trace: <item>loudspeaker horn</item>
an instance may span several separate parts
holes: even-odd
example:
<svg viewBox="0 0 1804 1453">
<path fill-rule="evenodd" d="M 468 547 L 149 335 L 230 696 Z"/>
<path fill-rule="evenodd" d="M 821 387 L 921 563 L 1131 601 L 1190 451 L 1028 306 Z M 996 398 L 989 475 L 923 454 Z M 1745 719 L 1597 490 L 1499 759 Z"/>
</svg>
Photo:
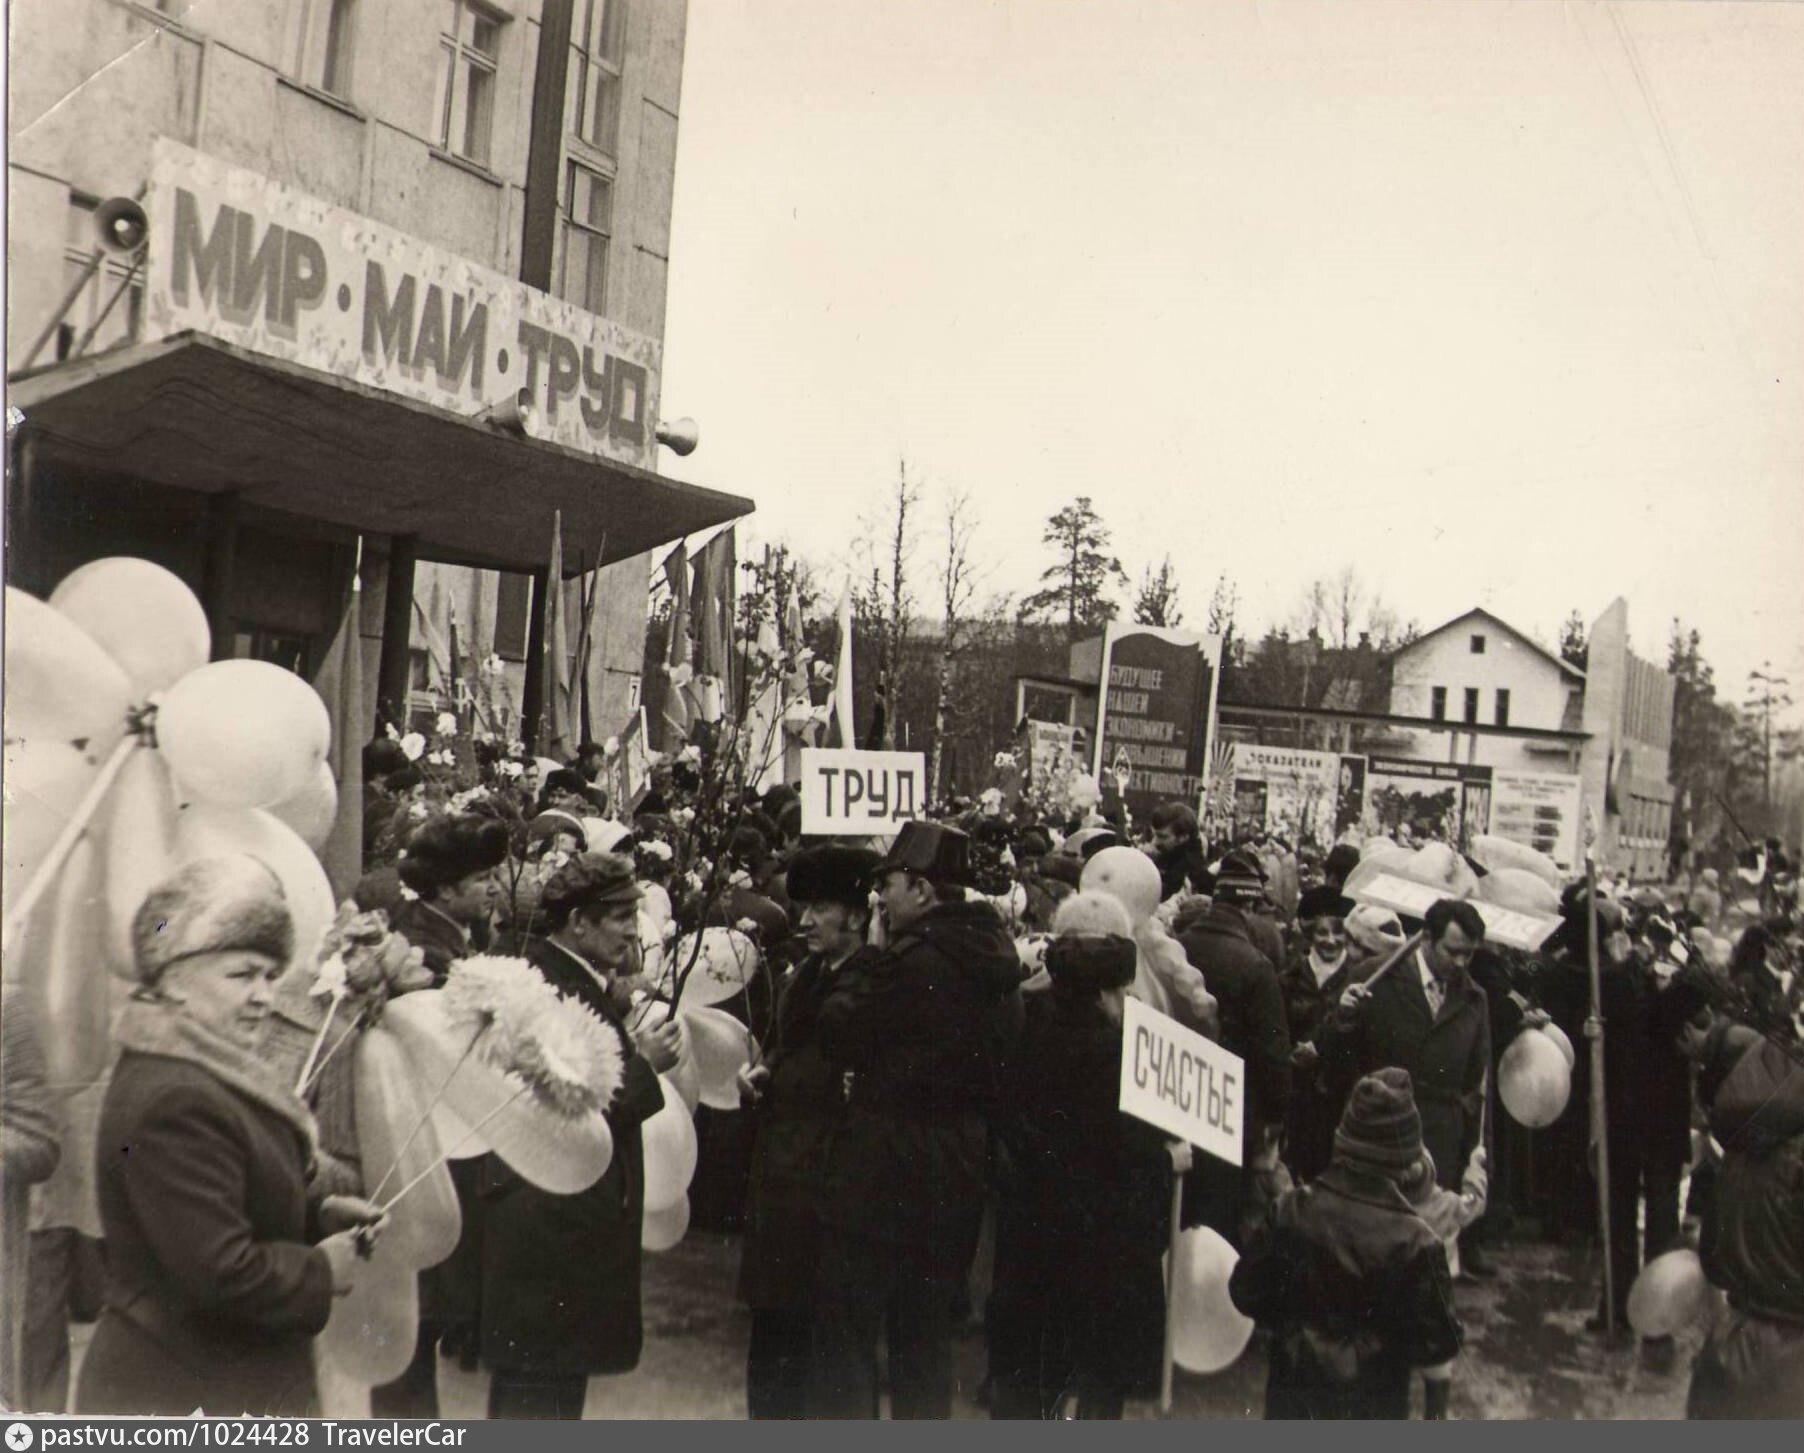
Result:
<svg viewBox="0 0 1804 1453">
<path fill-rule="evenodd" d="M 143 248 L 148 238 L 149 224 L 145 211 L 135 200 L 125 197 L 112 197 L 98 204 L 94 212 L 94 224 L 102 250 L 115 255 L 126 256 L 134 254 Z"/>
<path fill-rule="evenodd" d="M 686 456 L 694 451 L 699 442 L 699 427 L 692 418 L 687 417 L 671 422 L 660 421 L 655 432 L 656 439 L 678 456 Z"/>
</svg>

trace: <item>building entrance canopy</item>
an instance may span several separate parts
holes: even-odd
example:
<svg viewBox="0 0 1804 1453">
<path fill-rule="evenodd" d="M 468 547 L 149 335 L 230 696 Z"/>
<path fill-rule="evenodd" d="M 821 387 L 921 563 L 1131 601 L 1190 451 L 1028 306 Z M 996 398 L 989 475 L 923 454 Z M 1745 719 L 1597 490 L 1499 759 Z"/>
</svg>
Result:
<svg viewBox="0 0 1804 1453">
<path fill-rule="evenodd" d="M 412 536 L 420 556 L 489 569 L 532 571 L 549 563 L 553 511 L 561 511 L 566 560 L 574 571 L 579 545 L 601 551 L 586 564 L 608 564 L 752 512 L 749 499 L 668 479 L 649 470 L 538 439 L 191 331 L 56 366 L 10 382 L 8 395 L 36 449 L 82 467 L 207 494 L 236 494 L 243 502 L 369 534 Z"/>
</svg>

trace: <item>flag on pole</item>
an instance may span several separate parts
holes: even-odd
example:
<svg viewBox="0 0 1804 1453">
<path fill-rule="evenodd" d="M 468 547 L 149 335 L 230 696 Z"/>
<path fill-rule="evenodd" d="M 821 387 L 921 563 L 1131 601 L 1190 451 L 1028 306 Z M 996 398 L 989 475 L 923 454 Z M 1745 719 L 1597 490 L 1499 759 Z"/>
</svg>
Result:
<svg viewBox="0 0 1804 1453">
<path fill-rule="evenodd" d="M 369 737 L 371 724 L 366 715 L 362 678 L 361 591 L 360 572 L 362 541 L 359 536 L 353 570 L 338 628 L 312 683 L 329 710 L 331 738 L 327 760 L 337 785 L 338 803 L 334 823 L 319 856 L 337 899 L 346 898 L 362 876 L 363 812 L 362 750 Z"/>
<path fill-rule="evenodd" d="M 680 541 L 663 564 L 671 599 L 669 636 L 660 670 L 652 683 L 654 698 L 646 715 L 652 750 L 675 753 L 687 740 L 691 719 L 689 699 L 686 692 L 692 673 L 689 622 L 688 558 L 685 544 Z"/>
<path fill-rule="evenodd" d="M 851 589 L 849 579 L 840 598 L 838 610 L 838 644 L 832 699 L 833 745 L 843 748 L 855 748 L 857 744 L 854 704 Z"/>
<path fill-rule="evenodd" d="M 689 689 L 694 716 L 705 721 L 717 721 L 730 708 L 734 683 L 732 679 L 732 632 L 734 605 L 735 536 L 730 527 L 716 534 L 696 557 L 691 604 L 697 639 L 695 674 Z"/>
<path fill-rule="evenodd" d="M 554 511 L 554 531 L 547 577 L 548 584 L 545 639 L 545 709 L 541 730 L 541 754 L 562 761 L 570 756 L 575 746 L 570 717 L 569 647 L 565 605 L 561 532 L 561 511 Z"/>
</svg>

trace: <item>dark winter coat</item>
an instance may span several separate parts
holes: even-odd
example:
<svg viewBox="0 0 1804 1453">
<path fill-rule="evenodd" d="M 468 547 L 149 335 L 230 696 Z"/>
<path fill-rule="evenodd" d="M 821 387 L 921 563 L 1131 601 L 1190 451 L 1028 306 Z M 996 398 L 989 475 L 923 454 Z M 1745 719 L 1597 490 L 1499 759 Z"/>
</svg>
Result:
<svg viewBox="0 0 1804 1453">
<path fill-rule="evenodd" d="M 442 985 L 452 963 L 480 951 L 449 917 L 417 899 L 405 899 L 391 914 L 391 927 L 421 952 L 427 968 L 432 974 L 436 985 Z"/>
<path fill-rule="evenodd" d="M 1709 1280 L 1727 1290 L 1729 1305 L 1712 1330 L 1694 1365 L 1689 1411 L 1692 1417 L 1804 1418 L 1804 1070 L 1776 1046 L 1761 1040 L 1743 1052 L 1717 1093 L 1709 1124 L 1725 1153 L 1699 1250 Z"/>
<path fill-rule="evenodd" d="M 1272 1332 L 1265 1414 L 1266 1418 L 1407 1418 L 1411 1369 L 1443 1362 L 1457 1353 L 1463 1334 L 1454 1310 L 1448 1263 L 1442 1243 L 1389 1180 L 1335 1163 L 1311 1184 L 1286 1194 L 1251 1241 L 1230 1277 L 1229 1292 L 1237 1308 Z"/>
<path fill-rule="evenodd" d="M 484 1159 L 481 1325 L 483 1360 L 490 1368 L 567 1377 L 629 1371 L 637 1365 L 642 1347 L 640 1284 L 644 1170 L 641 1125 L 664 1105 L 663 1091 L 656 1072 L 633 1048 L 613 997 L 579 961 L 547 940 L 532 940 L 525 955 L 553 987 L 579 1001 L 621 1032 L 628 1053 L 622 1085 L 607 1115 L 614 1151 L 607 1172 L 589 1189 L 567 1196 L 552 1194 L 526 1182 L 493 1156 Z"/>
<path fill-rule="evenodd" d="M 881 952 L 841 972 L 820 1011 L 817 1039 L 825 1056 L 851 1074 L 848 1113 L 831 1142 L 825 1188 L 827 1221 L 841 1235 L 942 1251 L 947 1275 L 961 1275 L 983 1203 L 989 1120 L 997 1107 L 1008 1062 L 1017 1049 L 1023 1021 L 1020 962 L 999 917 L 985 903 L 937 903 Z"/>
<path fill-rule="evenodd" d="M 1197 893 L 1207 892 L 1213 880 L 1207 865 L 1207 855 L 1199 840 L 1192 838 L 1169 852 L 1156 855 L 1154 861 L 1159 870 L 1161 881 L 1161 899 L 1168 899 L 1186 888 Z"/>
<path fill-rule="evenodd" d="M 1490 1011 L 1486 997 L 1467 973 L 1457 970 L 1444 982 L 1440 1013 L 1431 1016 L 1414 951 L 1379 980 L 1350 1028 L 1331 1015 L 1318 1039 L 1318 1048 L 1348 1082 L 1378 1069 L 1395 1066 L 1409 1072 L 1422 1121 L 1424 1146 L 1434 1158 L 1439 1185 L 1456 1190 L 1481 1130 L 1487 1076 L 1491 1068 Z"/>
<path fill-rule="evenodd" d="M 1164 1308 L 1162 1260 L 1168 1240 L 1171 1169 L 1162 1132 L 1119 1111 L 1122 1027 L 1105 1015 L 1096 997 L 1075 1000 L 1056 991 L 1030 996 L 1021 1050 L 1009 1086 L 1010 1111 L 998 1123 L 1003 1150 L 993 1292 L 986 1311 L 993 1374 L 1027 1381 L 1043 1338 L 1053 1338 L 1059 1362 L 1071 1361 L 1081 1379 L 1128 1392 L 1158 1379 Z"/>
<path fill-rule="evenodd" d="M 1201 972 L 1206 988 L 1218 1000 L 1220 1020 L 1219 1044 L 1244 1060 L 1247 1090 L 1243 1158 L 1250 1165 L 1264 1144 L 1267 1129 L 1285 1124 L 1292 1089 L 1291 1042 L 1276 967 L 1254 943 L 1250 918 L 1235 907 L 1214 905 L 1178 915 L 1177 935 L 1191 964 Z M 1213 1157 L 1198 1156 L 1186 1181 L 1184 1225 L 1208 1224 L 1238 1247 L 1246 1192 L 1245 1172 Z"/>
<path fill-rule="evenodd" d="M 326 1254 L 316 1249 L 307 1180 L 307 1145 L 294 1125 L 187 1060 L 128 1051 L 121 1055 L 103 1103 L 97 1142 L 97 1194 L 106 1247 L 107 1304 L 81 1367 L 75 1405 L 78 1412 L 185 1416 L 200 1407 L 213 1414 L 310 1415 L 318 1412 L 311 1341 L 328 1322 L 334 1301 Z"/>
<path fill-rule="evenodd" d="M 1322 1060 L 1319 1056 L 1312 1065 L 1295 1067 L 1286 1123 L 1284 1161 L 1296 1179 L 1311 1179 L 1328 1166 L 1334 1133 L 1352 1082 L 1342 1065 Z M 1346 988 L 1367 978 L 1383 959 L 1349 952 L 1341 966 L 1322 984 L 1317 983 L 1306 944 L 1291 956 L 1279 977 L 1290 1039 L 1294 1045 L 1314 1044 Z"/>
<path fill-rule="evenodd" d="M 805 1311 L 812 1305 L 813 1268 L 819 1257 L 821 1190 L 830 1139 L 847 1110 L 840 1071 L 829 1062 L 817 1043 L 816 1022 L 838 974 L 848 971 L 874 951 L 864 951 L 832 971 L 815 954 L 797 964 L 781 990 L 775 1028 L 764 1059 L 771 1074 L 755 1112 L 756 1136 L 752 1155 L 739 1276 L 739 1297 L 751 1307 Z"/>
</svg>

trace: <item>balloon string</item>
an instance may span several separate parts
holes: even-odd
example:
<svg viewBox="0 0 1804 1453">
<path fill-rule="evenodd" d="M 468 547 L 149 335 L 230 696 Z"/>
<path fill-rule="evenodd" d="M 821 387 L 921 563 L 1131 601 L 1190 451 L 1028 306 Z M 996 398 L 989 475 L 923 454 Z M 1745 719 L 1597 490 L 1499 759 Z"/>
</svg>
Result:
<svg viewBox="0 0 1804 1453">
<path fill-rule="evenodd" d="M 448 1162 L 454 1152 L 473 1139 L 480 1129 L 507 1109 L 530 1088 L 524 1085 L 519 1090 L 473 1125 L 438 1159 L 412 1179 L 378 1209 L 384 1214 L 390 1211 L 396 1203 Z"/>
<path fill-rule="evenodd" d="M 339 1007 L 346 995 L 342 987 L 333 993 L 320 1028 L 310 1046 L 308 1054 L 296 1082 L 295 1093 L 298 1098 L 305 1095 L 318 1058 Z"/>
<path fill-rule="evenodd" d="M 143 738 L 129 733 L 115 748 L 43 859 L 0 926 L 0 936 L 9 946 L 45 892 L 50 888 L 78 842 L 99 810 L 108 792 L 133 751 L 144 745 Z"/>
<path fill-rule="evenodd" d="M 399 1168 L 407 1151 L 430 1119 L 432 1113 L 451 1083 L 475 1049 L 477 1044 L 492 1022 L 486 1020 L 477 1029 L 470 1042 L 426 1106 L 420 1117 L 398 1150 L 394 1162 L 368 1197 L 372 1202 L 378 1197 Z"/>
<path fill-rule="evenodd" d="M 368 1010 L 363 1010 L 357 1015 L 321 1059 L 319 1063 L 314 1069 L 312 1078 L 296 1092 L 303 1098 L 322 1075 L 334 1057 L 343 1046 L 354 1038 L 365 1022 Z"/>
</svg>

